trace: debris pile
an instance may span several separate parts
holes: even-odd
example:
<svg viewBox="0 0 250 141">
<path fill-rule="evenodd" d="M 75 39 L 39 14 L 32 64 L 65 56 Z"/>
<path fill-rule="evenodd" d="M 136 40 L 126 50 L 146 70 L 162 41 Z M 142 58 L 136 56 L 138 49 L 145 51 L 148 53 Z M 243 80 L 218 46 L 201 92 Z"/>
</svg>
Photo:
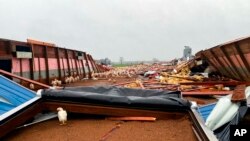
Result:
<svg viewBox="0 0 250 141">
<path fill-rule="evenodd" d="M 238 81 L 227 79 L 223 76 L 218 75 L 217 79 L 210 79 L 207 73 L 201 72 L 197 73 L 190 70 L 195 66 L 194 60 L 190 60 L 177 65 L 178 66 L 170 66 L 173 68 L 169 70 L 169 66 L 165 66 L 157 64 L 151 65 L 141 65 L 115 68 L 110 71 L 102 73 L 94 74 L 98 77 L 103 76 L 114 83 L 114 86 L 118 86 L 130 88 L 145 89 L 158 89 L 174 91 L 181 91 L 183 95 L 224 95 L 232 93 L 232 91 L 237 84 Z M 115 79 L 118 78 L 131 78 L 130 81 L 120 83 L 116 83 Z M 236 83 L 235 85 L 231 85 L 232 83 Z"/>
<path fill-rule="evenodd" d="M 144 74 L 149 71 L 150 71 L 154 73 L 154 74 L 158 74 L 159 71 L 168 70 L 173 67 L 169 66 L 165 66 L 157 64 L 152 65 L 146 64 L 141 64 L 139 65 L 135 65 L 131 66 L 121 67 L 112 68 L 111 70 L 104 72 L 98 73 L 94 73 L 93 76 L 94 78 L 101 79 L 107 79 L 124 78 L 134 78 L 138 76 L 136 75 L 145 75 L 143 74 L 148 75 L 148 76 L 152 74 Z"/>
<path fill-rule="evenodd" d="M 138 79 L 134 82 L 132 82 L 128 84 L 125 84 L 124 87 L 129 88 L 140 88 L 144 89 L 144 87 L 141 80 Z"/>
</svg>

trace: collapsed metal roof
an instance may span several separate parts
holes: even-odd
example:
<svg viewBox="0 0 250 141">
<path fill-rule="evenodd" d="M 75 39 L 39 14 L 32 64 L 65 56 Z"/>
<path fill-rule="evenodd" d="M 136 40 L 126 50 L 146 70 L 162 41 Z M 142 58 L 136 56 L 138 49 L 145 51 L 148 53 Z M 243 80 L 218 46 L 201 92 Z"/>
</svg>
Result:
<svg viewBox="0 0 250 141">
<path fill-rule="evenodd" d="M 240 38 L 236 40 L 234 40 L 221 44 L 209 49 L 199 52 L 199 54 L 203 59 L 207 59 L 208 63 L 216 69 L 217 71 L 226 76 L 233 79 L 243 81 L 250 81 L 250 37 L 246 37 L 244 38 Z"/>
</svg>

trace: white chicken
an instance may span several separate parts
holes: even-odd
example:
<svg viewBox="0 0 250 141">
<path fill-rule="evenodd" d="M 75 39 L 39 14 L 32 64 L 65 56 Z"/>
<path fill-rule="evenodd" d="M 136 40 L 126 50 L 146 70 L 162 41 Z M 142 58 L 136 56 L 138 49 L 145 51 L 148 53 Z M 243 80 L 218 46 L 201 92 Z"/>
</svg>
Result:
<svg viewBox="0 0 250 141">
<path fill-rule="evenodd" d="M 66 109 L 65 111 L 62 107 L 58 107 L 57 109 L 58 113 L 58 117 L 60 124 L 61 125 L 65 125 L 67 120 L 67 114 Z"/>
<path fill-rule="evenodd" d="M 30 83 L 30 89 L 34 90 L 35 88 L 34 84 L 32 83 Z"/>
<path fill-rule="evenodd" d="M 57 84 L 56 79 L 52 81 L 51 84 L 54 88 Z"/>
<path fill-rule="evenodd" d="M 58 80 L 57 83 L 58 86 L 61 86 L 62 82 L 63 81 Z"/>
<path fill-rule="evenodd" d="M 69 83 L 73 83 L 75 80 L 73 76 L 70 76 L 69 79 Z"/>
</svg>

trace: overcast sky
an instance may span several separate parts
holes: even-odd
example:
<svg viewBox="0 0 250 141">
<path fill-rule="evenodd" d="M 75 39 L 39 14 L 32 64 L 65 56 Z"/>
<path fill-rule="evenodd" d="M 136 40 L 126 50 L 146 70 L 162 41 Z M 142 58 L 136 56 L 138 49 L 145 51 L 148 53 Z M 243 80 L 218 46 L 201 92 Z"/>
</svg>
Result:
<svg viewBox="0 0 250 141">
<path fill-rule="evenodd" d="M 250 35 L 250 0 L 155 0 L 0 0 L 0 38 L 3 38 L 24 41 L 28 38 L 32 38 L 44 41 L 52 42 L 59 46 L 88 52 L 96 59 L 108 57 L 113 61 L 118 61 L 120 56 L 127 60 L 151 60 L 155 58 L 162 60 L 168 60 L 182 56 L 184 45 L 190 46 L 193 50 L 193 53 L 203 49 L 212 47 L 218 44 L 234 39 Z"/>
</svg>

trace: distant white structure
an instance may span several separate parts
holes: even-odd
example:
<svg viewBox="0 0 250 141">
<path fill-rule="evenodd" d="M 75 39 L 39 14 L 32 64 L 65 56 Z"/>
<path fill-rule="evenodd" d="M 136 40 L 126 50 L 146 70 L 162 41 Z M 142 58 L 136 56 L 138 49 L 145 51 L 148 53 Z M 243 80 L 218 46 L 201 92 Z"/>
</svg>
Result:
<svg viewBox="0 0 250 141">
<path fill-rule="evenodd" d="M 182 60 L 188 60 L 192 58 L 193 58 L 192 53 L 192 48 L 191 48 L 188 46 L 183 46 L 185 47 L 183 51 L 183 55 Z"/>
<path fill-rule="evenodd" d="M 100 59 L 99 62 L 100 64 L 105 65 L 111 65 L 111 60 L 108 58 L 104 58 L 106 59 Z"/>
</svg>

